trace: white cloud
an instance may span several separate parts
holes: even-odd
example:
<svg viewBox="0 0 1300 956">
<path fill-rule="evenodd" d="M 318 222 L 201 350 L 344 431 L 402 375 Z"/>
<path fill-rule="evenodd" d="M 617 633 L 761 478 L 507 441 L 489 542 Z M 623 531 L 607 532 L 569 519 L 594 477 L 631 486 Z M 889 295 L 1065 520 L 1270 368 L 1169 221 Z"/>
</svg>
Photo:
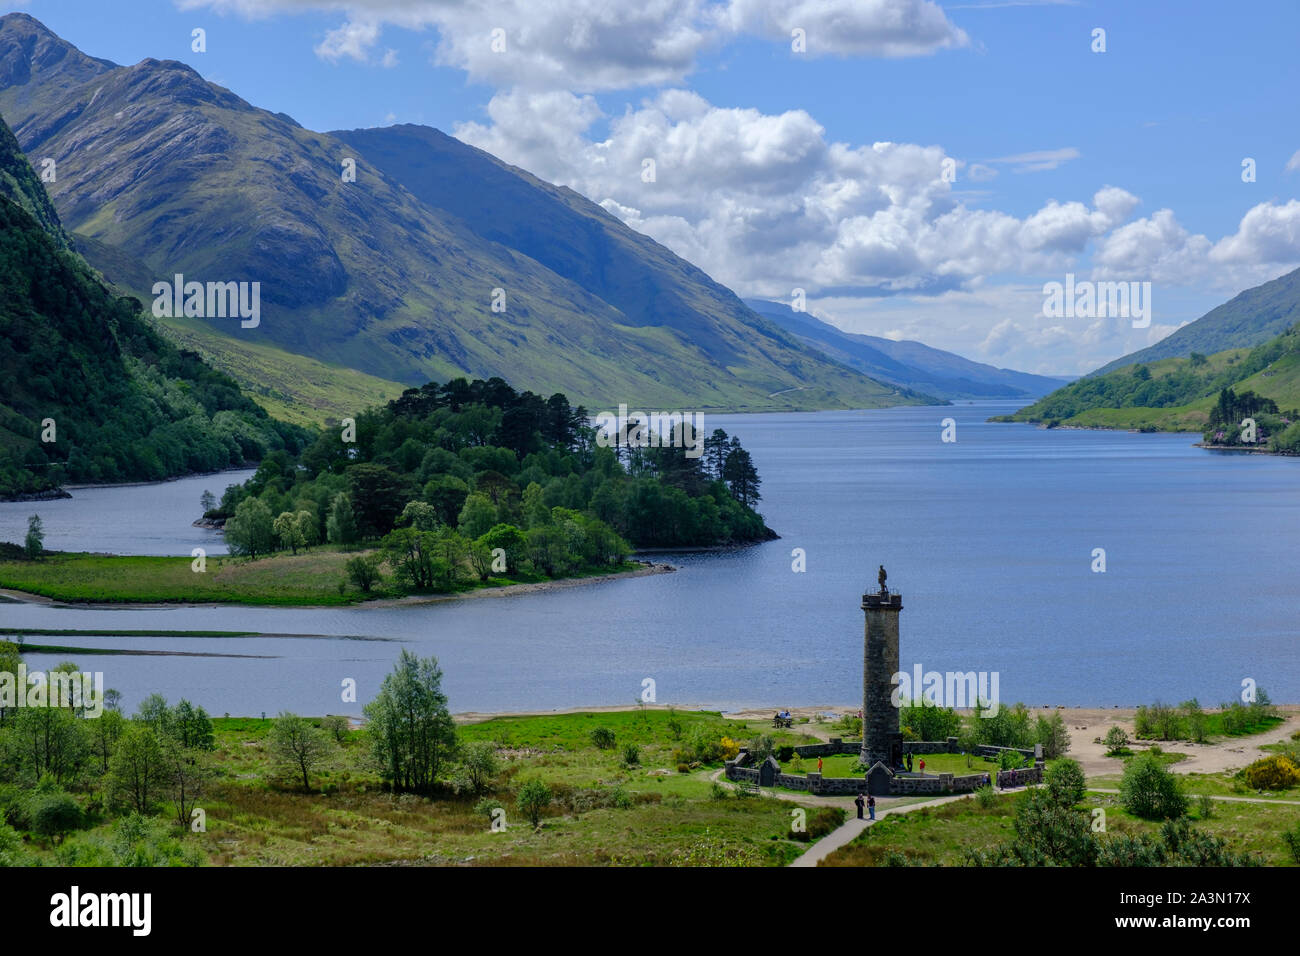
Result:
<svg viewBox="0 0 1300 956">
<path fill-rule="evenodd" d="M 336 62 L 344 58 L 366 63 L 370 48 L 375 44 L 380 34 L 380 26 L 374 21 L 350 21 L 340 27 L 327 33 L 323 41 L 314 48 L 315 53 L 324 60 Z"/>
<path fill-rule="evenodd" d="M 1055 169 L 1064 163 L 1080 157 L 1080 151 L 1073 146 L 1059 149 L 1035 151 L 1009 156 L 984 160 L 984 162 L 993 165 L 1008 165 L 1013 167 L 1012 171 L 1016 173 L 1036 172 Z"/>
<path fill-rule="evenodd" d="M 820 291 L 854 288 L 863 294 L 962 287 L 993 273 L 1063 268 L 1093 240 L 1127 219 L 1139 200 L 1120 188 L 1104 187 L 1088 203 L 1051 201 L 1025 218 L 967 207 L 941 175 L 945 152 L 939 147 L 884 142 L 857 146 L 827 140 L 823 127 L 804 109 L 768 115 L 754 109 L 718 108 L 692 91 L 665 91 L 608 120 L 608 134 L 597 142 L 586 133 L 602 116 L 593 98 L 558 92 L 538 93 L 517 90 L 495 95 L 489 105 L 490 124 L 466 123 L 454 129 L 458 137 L 551 181 L 570 186 L 744 294 L 787 296 L 794 286 Z M 644 159 L 655 160 L 655 182 L 641 181 Z"/>
<path fill-rule="evenodd" d="M 315 48 L 320 57 L 332 61 L 347 58 L 369 63 L 384 26 L 437 31 L 435 62 L 467 71 L 470 79 L 502 88 L 561 89 L 584 92 L 678 84 L 691 73 L 701 52 L 750 35 L 789 47 L 791 29 L 797 26 L 807 31 L 809 55 L 917 56 L 969 45 L 969 39 L 932 0 L 783 0 L 642 0 L 614 3 L 605 0 L 265 0 L 177 0 L 181 9 L 210 9 L 251 18 L 310 10 L 339 11 L 346 19 Z M 493 30 L 503 30 L 505 49 L 493 48 Z"/>
<path fill-rule="evenodd" d="M 928 0 L 732 0 L 717 16 L 731 32 L 751 34 L 790 44 L 793 29 L 804 30 L 807 55 L 865 55 L 891 57 L 926 55 L 940 50 L 968 46 L 970 41 L 966 33 L 951 23 L 938 5 Z"/>
<path fill-rule="evenodd" d="M 1260 203 L 1245 212 L 1235 232 L 1215 242 L 1203 235 L 1191 233 L 1178 222 L 1173 210 L 1161 209 L 1148 218 L 1139 219 L 1114 230 L 1099 243 L 1092 262 L 1107 276 L 1138 279 L 1181 286 L 1201 284 L 1218 289 L 1235 291 L 1264 282 L 1300 265 L 1300 201 L 1291 200 L 1284 204 Z"/>
<path fill-rule="evenodd" d="M 1288 160 L 1285 166 L 1285 172 L 1292 172 L 1300 168 L 1300 150 L 1297 150 Z"/>
</svg>

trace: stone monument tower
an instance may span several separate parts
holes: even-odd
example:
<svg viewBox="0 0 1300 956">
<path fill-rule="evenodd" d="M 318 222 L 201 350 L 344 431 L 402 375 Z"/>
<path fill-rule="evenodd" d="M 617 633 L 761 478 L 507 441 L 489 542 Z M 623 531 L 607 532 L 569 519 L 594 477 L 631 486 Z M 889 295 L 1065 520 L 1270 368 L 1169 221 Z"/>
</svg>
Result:
<svg viewBox="0 0 1300 956">
<path fill-rule="evenodd" d="M 886 585 L 886 570 L 881 565 L 878 577 L 880 591 L 863 594 L 862 606 L 865 616 L 863 687 L 863 738 L 860 760 L 868 768 L 879 762 L 891 770 L 898 767 L 902 759 L 902 740 L 899 710 L 893 704 L 891 699 L 895 689 L 893 678 L 899 669 L 899 617 L 902 607 L 901 593 L 890 592 Z"/>
</svg>

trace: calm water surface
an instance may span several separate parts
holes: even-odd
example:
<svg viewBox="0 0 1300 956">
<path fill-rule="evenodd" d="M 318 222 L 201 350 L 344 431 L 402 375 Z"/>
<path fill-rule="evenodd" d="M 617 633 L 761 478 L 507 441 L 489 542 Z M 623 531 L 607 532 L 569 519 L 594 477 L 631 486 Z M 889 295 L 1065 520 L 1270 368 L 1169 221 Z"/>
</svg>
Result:
<svg viewBox="0 0 1300 956">
<path fill-rule="evenodd" d="M 545 709 L 633 702 L 647 677 L 655 679 L 659 702 L 720 707 L 851 703 L 861 691 L 862 590 L 875 587 L 877 564 L 887 565 L 890 585 L 903 593 L 901 662 L 908 669 L 999 672 L 1002 699 L 1037 705 L 1124 705 L 1197 696 L 1206 706 L 1237 697 L 1244 678 L 1253 678 L 1278 701 L 1300 702 L 1300 599 L 1295 560 L 1300 542 L 1300 462 L 1293 459 L 1211 454 L 1191 446 L 1195 436 L 1048 430 L 983 421 L 1015 405 L 984 403 L 940 408 L 710 417 L 707 424 L 739 435 L 763 476 L 761 511 L 782 540 L 720 554 L 669 555 L 678 572 L 512 597 L 463 600 L 425 607 L 322 609 L 195 608 L 100 610 L 0 604 L 0 627 L 249 630 L 285 636 L 251 639 L 75 638 L 83 645 L 268 655 L 272 658 L 82 657 L 83 669 L 101 669 L 131 709 L 150 691 L 189 698 L 217 714 L 359 713 L 403 646 L 440 659 L 453 710 Z M 0 538 L 18 539 L 33 509 L 46 520 L 49 547 L 185 555 L 196 545 L 220 552 L 219 537 L 190 527 L 203 487 L 218 494 L 237 474 L 80 493 L 71 501 L 0 505 Z M 360 702 L 340 703 L 340 681 L 356 678 Z M 957 419 L 957 443 L 940 442 L 940 420 Z M 807 572 L 791 571 L 793 548 L 806 551 Z M 1106 573 L 1091 571 L 1095 548 L 1105 548 Z M 28 654 L 29 667 L 49 667 L 58 659 Z"/>
</svg>

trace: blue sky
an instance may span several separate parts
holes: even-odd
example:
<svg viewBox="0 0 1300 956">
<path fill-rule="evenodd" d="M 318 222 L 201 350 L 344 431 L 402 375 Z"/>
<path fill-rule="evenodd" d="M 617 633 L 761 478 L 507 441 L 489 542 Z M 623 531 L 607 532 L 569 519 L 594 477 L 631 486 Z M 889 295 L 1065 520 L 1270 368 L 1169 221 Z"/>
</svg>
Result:
<svg viewBox="0 0 1300 956">
<path fill-rule="evenodd" d="M 811 310 L 850 330 L 917 339 L 985 361 L 1040 372 L 1077 374 L 1160 337 L 1235 293 L 1300 265 L 1300 130 L 1297 120 L 1299 4 L 1265 1 L 1243 13 L 1224 3 L 930 3 L 925 0 L 644 0 L 626 4 L 581 0 L 131 0 L 34 0 L 17 6 L 89 54 L 129 65 L 147 57 L 179 59 L 248 100 L 319 130 L 409 122 L 438 126 L 547 178 L 572 186 L 744 294 L 787 299 L 794 287 L 807 289 Z M 1153 282 L 1154 322 L 1147 330 L 1113 317 L 1065 322 L 1040 316 L 1043 284 L 1066 274 Z M 956 183 L 939 182 L 938 165 L 945 156 L 958 162 Z M 807 51 L 791 51 L 790 29 L 804 24 Z M 650 154 L 659 166 L 654 184 L 637 176 Z M 192 29 L 205 29 L 207 52 L 191 51 Z M 492 28 L 502 28 L 507 50 L 489 51 Z M 1106 52 L 1092 52 L 1094 27 L 1106 30 Z M 1256 160 L 1256 182 L 1242 182 L 1241 163 Z"/>
</svg>

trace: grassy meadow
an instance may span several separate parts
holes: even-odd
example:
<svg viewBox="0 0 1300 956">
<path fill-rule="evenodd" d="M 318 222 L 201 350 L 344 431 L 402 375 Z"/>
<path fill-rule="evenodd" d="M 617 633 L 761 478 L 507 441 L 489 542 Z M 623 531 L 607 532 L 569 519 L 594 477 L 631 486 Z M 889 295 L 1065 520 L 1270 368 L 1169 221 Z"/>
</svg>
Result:
<svg viewBox="0 0 1300 956">
<path fill-rule="evenodd" d="M 1024 798 L 1022 794 L 999 794 L 991 807 L 981 807 L 974 797 L 887 817 L 821 862 L 823 866 L 884 866 L 891 852 L 901 854 L 910 865 L 962 866 L 966 849 L 988 850 L 1016 839 L 1014 821 L 1016 802 Z M 1207 820 L 1195 808 L 1189 814 L 1196 828 L 1227 840 L 1233 849 L 1259 853 L 1266 865 L 1283 866 L 1295 865 L 1280 837 L 1281 830 L 1300 824 L 1300 806 L 1274 806 L 1216 801 Z M 1136 818 L 1120 807 L 1118 794 L 1087 793 L 1080 806 L 1086 809 L 1104 808 L 1107 835 L 1156 833 L 1161 824 Z"/>
<path fill-rule="evenodd" d="M 710 780 L 722 763 L 694 764 L 684 774 L 676 769 L 677 753 L 692 737 L 750 739 L 771 730 L 763 724 L 728 720 L 713 712 L 630 711 L 498 718 L 459 726 L 460 742 L 492 741 L 499 745 L 500 768 L 481 793 L 456 778 L 431 797 L 386 792 L 371 761 L 366 730 L 353 729 L 331 744 L 327 758 L 311 775 L 310 793 L 289 772 L 278 770 L 270 750 L 271 719 L 213 718 L 216 748 L 212 756 L 214 775 L 196 804 L 204 810 L 207 832 L 184 834 L 182 841 L 209 865 L 785 865 L 805 851 L 809 843 L 791 833 L 793 802 L 741 795 Z M 41 862 L 53 864 L 75 856 L 78 842 L 111 840 L 113 821 L 96 812 L 100 798 L 93 793 L 85 800 L 91 825 L 56 842 L 26 834 Z M 536 831 L 516 808 L 515 794 L 523 780 L 544 780 L 554 795 Z M 808 808 L 808 836 L 823 836 L 845 818 L 839 808 Z M 489 811 L 494 802 L 505 809 L 505 831 L 492 832 Z M 614 732 L 614 747 L 598 748 L 590 735 L 598 727 Z M 637 747 L 636 762 L 630 764 L 626 746 Z M 783 743 L 804 739 L 787 731 Z M 172 815 L 163 804 L 160 819 Z"/>
<path fill-rule="evenodd" d="M 346 550 L 330 545 L 321 545 L 298 554 L 280 553 L 252 560 L 225 556 L 207 557 L 205 572 L 195 572 L 189 556 L 128 556 L 51 552 L 38 561 L 0 559 L 0 588 L 14 589 L 64 602 L 120 603 L 222 603 L 287 606 L 349 605 L 370 599 L 400 597 L 405 593 L 378 586 L 368 596 L 350 584 L 340 590 L 347 560 L 366 551 Z M 461 583 L 454 593 L 553 580 L 544 576 L 520 572 L 509 576 L 493 575 L 488 582 Z M 621 569 L 604 569 L 600 574 L 635 570 L 642 566 L 628 563 Z M 384 567 L 390 581 L 392 568 Z"/>
</svg>

